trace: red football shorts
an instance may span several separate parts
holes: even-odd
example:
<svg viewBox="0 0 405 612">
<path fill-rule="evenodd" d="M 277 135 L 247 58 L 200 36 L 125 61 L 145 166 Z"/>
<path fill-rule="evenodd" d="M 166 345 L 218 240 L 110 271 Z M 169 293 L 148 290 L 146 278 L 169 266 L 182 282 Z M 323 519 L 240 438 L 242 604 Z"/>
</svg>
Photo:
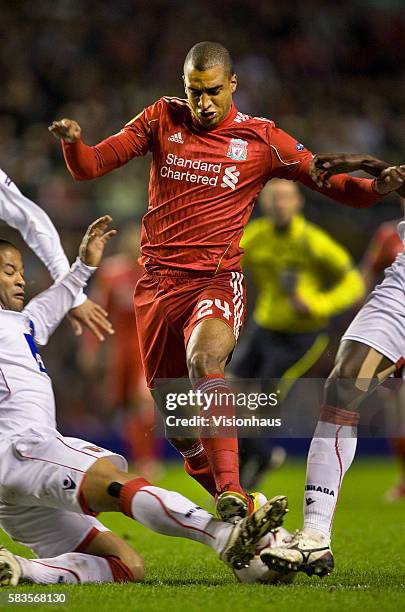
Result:
<svg viewBox="0 0 405 612">
<path fill-rule="evenodd" d="M 153 388 L 155 379 L 169 379 L 189 376 L 186 361 L 186 348 L 192 332 L 199 323 L 210 318 L 222 319 L 232 330 L 237 340 L 245 316 L 245 286 L 242 272 L 223 272 L 213 276 L 179 271 L 164 272 L 165 274 L 153 274 L 145 273 L 138 282 L 135 290 L 134 301 L 141 357 L 148 387 Z"/>
</svg>

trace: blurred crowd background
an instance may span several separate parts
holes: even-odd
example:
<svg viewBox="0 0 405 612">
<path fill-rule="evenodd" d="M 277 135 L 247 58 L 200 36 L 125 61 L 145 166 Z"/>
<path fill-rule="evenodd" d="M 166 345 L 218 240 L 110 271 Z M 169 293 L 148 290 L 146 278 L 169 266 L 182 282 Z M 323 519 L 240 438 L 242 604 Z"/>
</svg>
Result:
<svg viewBox="0 0 405 612">
<path fill-rule="evenodd" d="M 23 192 L 41 205 L 51 216 L 59 230 L 67 253 L 73 258 L 83 230 L 92 218 L 109 211 L 118 226 L 140 218 L 147 207 L 148 159 L 135 160 L 119 171 L 90 183 L 75 183 L 66 170 L 58 144 L 46 128 L 53 119 L 72 116 L 82 125 L 84 140 L 91 145 L 116 132 L 145 106 L 163 95 L 183 96 L 181 75 L 184 56 L 195 41 L 218 40 L 230 49 L 240 82 L 235 100 L 240 112 L 268 117 L 315 152 L 344 151 L 367 152 L 397 164 L 405 159 L 405 6 L 403 0 L 341 0 L 337 4 L 320 0 L 254 0 L 195 1 L 171 0 L 20 0 L 0 3 L 0 66 L 3 84 L 0 99 L 0 166 L 10 175 Z M 77 433 L 95 440 L 120 434 L 122 414 L 112 415 L 101 399 L 89 403 L 89 390 L 78 366 L 78 343 L 66 322 L 44 354 L 55 382 L 61 425 L 66 433 Z M 398 200 L 394 197 L 373 210 L 359 211 L 346 208 L 306 191 L 306 216 L 328 229 L 360 259 L 375 228 L 383 221 L 399 216 Z M 29 274 L 35 279 L 32 292 L 45 286 L 49 278 L 33 255 L 27 253 Z M 2 227 L 2 234 L 13 238 L 13 234 Z M 337 322 L 336 334 L 342 329 Z"/>
</svg>

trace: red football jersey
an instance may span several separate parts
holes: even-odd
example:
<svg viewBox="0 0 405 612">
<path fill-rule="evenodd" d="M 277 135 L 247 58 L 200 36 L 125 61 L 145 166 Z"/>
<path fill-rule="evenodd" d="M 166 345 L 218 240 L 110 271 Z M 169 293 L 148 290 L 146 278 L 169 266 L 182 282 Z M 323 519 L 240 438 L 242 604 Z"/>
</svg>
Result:
<svg viewBox="0 0 405 612">
<path fill-rule="evenodd" d="M 148 107 L 131 121 L 117 134 L 90 148 L 81 141 L 63 145 L 65 160 L 72 175 L 78 179 L 87 179 L 102 175 L 126 163 L 134 157 L 152 153 L 149 189 L 149 206 L 143 220 L 142 245 L 142 262 L 148 270 L 159 267 L 214 273 L 226 270 L 239 270 L 242 252 L 239 242 L 255 201 L 264 184 L 272 177 L 298 180 L 332 198 L 355 207 L 372 205 L 381 198 L 374 190 L 374 181 L 342 175 L 331 178 L 331 189 L 319 189 L 307 173 L 313 155 L 299 142 L 275 126 L 273 121 L 240 113 L 233 104 L 225 119 L 211 131 L 204 130 L 194 121 L 187 100 L 165 97 Z"/>
</svg>

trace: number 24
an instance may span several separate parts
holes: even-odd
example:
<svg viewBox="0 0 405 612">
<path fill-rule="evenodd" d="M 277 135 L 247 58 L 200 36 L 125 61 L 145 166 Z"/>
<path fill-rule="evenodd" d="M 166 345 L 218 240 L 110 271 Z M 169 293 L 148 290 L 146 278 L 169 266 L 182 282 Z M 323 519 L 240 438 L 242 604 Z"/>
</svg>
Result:
<svg viewBox="0 0 405 612">
<path fill-rule="evenodd" d="M 205 299 L 201 301 L 197 304 L 198 313 L 197 315 L 197 319 L 213 314 L 213 310 L 212 307 L 214 303 L 217 308 L 222 311 L 222 315 L 228 320 L 230 319 L 231 315 L 231 311 L 228 302 L 224 301 L 222 305 L 221 299 L 215 298 L 214 301 L 210 299 Z"/>
</svg>

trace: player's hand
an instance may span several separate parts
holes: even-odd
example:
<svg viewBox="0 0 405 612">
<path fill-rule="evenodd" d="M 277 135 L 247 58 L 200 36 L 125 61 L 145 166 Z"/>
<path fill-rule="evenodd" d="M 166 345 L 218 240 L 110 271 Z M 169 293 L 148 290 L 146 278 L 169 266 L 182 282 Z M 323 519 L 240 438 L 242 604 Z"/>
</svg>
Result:
<svg viewBox="0 0 405 612">
<path fill-rule="evenodd" d="M 338 153 L 336 154 L 319 154 L 315 156 L 311 163 L 310 170 L 311 177 L 318 186 L 330 188 L 329 178 L 333 175 L 344 173 L 349 173 L 358 170 L 362 170 L 376 177 L 380 175 L 381 171 L 389 167 L 389 164 L 370 155 L 345 153 Z"/>
<path fill-rule="evenodd" d="M 81 128 L 79 124 L 74 120 L 65 118 L 61 120 L 55 121 L 48 127 L 49 131 L 57 138 L 62 140 L 67 143 L 73 143 L 79 140 L 81 136 Z"/>
<path fill-rule="evenodd" d="M 83 333 L 83 325 L 89 329 L 97 338 L 98 340 L 103 341 L 106 333 L 110 335 L 114 334 L 114 330 L 110 322 L 107 317 L 108 313 L 100 306 L 88 298 L 83 304 L 70 310 L 68 317 L 75 335 L 78 336 Z"/>
<path fill-rule="evenodd" d="M 382 171 L 378 177 L 375 182 L 375 188 L 377 192 L 381 195 L 385 195 L 393 191 L 400 190 L 404 186 L 405 182 L 405 164 L 400 166 L 393 166 L 386 169 Z"/>
<path fill-rule="evenodd" d="M 329 179 L 332 175 L 351 172 L 362 169 L 366 159 L 368 156 L 356 154 L 342 153 L 335 154 L 319 154 L 314 157 L 311 163 L 309 171 L 312 179 L 319 187 L 325 187 L 330 188 L 330 184 Z M 381 169 L 377 172 L 377 176 L 380 173 Z"/>
<path fill-rule="evenodd" d="M 106 231 L 112 220 L 111 215 L 104 215 L 93 222 L 88 228 L 83 238 L 79 248 L 79 255 L 81 260 L 88 266 L 97 267 L 99 264 L 103 255 L 106 243 L 117 233 L 117 230 L 112 230 Z"/>
</svg>

